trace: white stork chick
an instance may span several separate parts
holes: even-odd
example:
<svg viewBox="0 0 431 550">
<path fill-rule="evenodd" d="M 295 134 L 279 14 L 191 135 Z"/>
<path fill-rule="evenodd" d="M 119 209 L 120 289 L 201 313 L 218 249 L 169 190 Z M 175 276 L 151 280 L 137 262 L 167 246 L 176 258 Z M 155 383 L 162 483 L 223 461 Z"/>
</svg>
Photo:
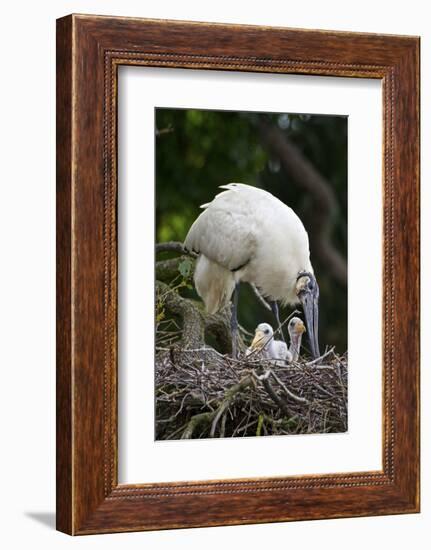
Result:
<svg viewBox="0 0 431 550">
<path fill-rule="evenodd" d="M 319 357 L 318 336 L 318 304 L 319 290 L 310 260 L 308 235 L 301 221 L 292 209 L 268 192 L 245 184 L 232 183 L 221 187 L 225 189 L 209 203 L 202 206 L 204 210 L 191 226 L 184 243 L 184 248 L 199 254 L 195 269 L 194 279 L 197 292 L 204 302 L 208 313 L 215 313 L 230 303 L 232 297 L 232 319 L 231 323 L 233 356 L 236 356 L 238 286 L 241 281 L 255 285 L 271 303 L 278 323 L 278 300 L 284 305 L 302 303 L 311 350 L 314 357 Z"/>
<path fill-rule="evenodd" d="M 293 317 L 288 324 L 288 331 L 290 336 L 290 340 L 289 353 L 291 357 L 290 362 L 295 362 L 298 360 L 301 346 L 302 336 L 306 331 L 305 325 L 301 319 L 297 317 Z"/>
</svg>

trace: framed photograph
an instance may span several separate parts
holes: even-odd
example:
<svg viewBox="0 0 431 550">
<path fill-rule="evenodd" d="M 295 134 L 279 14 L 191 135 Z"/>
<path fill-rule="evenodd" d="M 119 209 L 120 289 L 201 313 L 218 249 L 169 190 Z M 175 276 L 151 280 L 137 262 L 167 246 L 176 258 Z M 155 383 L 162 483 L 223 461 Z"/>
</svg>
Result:
<svg viewBox="0 0 431 550">
<path fill-rule="evenodd" d="M 57 528 L 68 535 L 419 512 L 419 38 L 415 37 L 92 16 L 71 15 L 57 20 Z"/>
</svg>

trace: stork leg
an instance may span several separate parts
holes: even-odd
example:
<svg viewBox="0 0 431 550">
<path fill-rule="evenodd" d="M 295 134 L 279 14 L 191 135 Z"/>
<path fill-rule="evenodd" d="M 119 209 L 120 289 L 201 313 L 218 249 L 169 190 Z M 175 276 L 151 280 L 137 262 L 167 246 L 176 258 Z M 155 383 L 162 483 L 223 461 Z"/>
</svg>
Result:
<svg viewBox="0 0 431 550">
<path fill-rule="evenodd" d="M 238 325 L 237 312 L 239 289 L 239 283 L 236 283 L 232 297 L 231 310 L 231 327 L 232 349 L 232 356 L 235 360 L 237 357 L 237 343 Z"/>
<path fill-rule="evenodd" d="M 272 311 L 276 319 L 277 323 L 277 327 L 279 330 L 283 342 L 285 342 L 285 340 L 281 326 L 279 314 L 279 309 L 277 301 L 271 301 L 270 303 Z"/>
</svg>

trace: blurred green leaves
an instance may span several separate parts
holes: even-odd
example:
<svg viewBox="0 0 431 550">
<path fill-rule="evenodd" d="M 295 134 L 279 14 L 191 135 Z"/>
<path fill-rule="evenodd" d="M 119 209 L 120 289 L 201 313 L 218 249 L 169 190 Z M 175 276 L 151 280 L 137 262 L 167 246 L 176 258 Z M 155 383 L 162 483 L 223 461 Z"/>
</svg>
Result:
<svg viewBox="0 0 431 550">
<path fill-rule="evenodd" d="M 193 263 L 191 259 L 187 258 L 185 259 L 179 264 L 178 269 L 180 273 L 184 279 L 188 279 L 190 276 L 192 271 Z"/>
</svg>

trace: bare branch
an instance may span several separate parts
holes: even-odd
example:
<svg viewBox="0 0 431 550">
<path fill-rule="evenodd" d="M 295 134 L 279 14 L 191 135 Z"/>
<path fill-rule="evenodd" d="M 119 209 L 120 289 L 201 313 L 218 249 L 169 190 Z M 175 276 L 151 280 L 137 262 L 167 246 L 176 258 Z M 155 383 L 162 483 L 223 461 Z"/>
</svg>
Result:
<svg viewBox="0 0 431 550">
<path fill-rule="evenodd" d="M 173 241 L 168 242 L 156 243 L 155 248 L 156 254 L 160 252 L 175 252 L 180 254 L 184 254 L 193 257 L 198 257 L 195 253 L 185 250 L 181 242 Z"/>
<path fill-rule="evenodd" d="M 188 259 L 188 256 L 183 255 L 178 257 L 165 260 L 160 260 L 156 262 L 156 279 L 167 283 L 172 281 L 176 277 L 180 276 L 179 268 L 180 264 L 187 259 L 190 263 L 192 260 Z M 194 266 L 194 261 L 190 275 L 193 276 Z"/>
<path fill-rule="evenodd" d="M 182 339 L 182 345 L 186 348 L 192 348 L 204 346 L 204 324 L 202 314 L 198 308 L 191 301 L 180 296 L 177 292 L 161 281 L 156 281 L 157 298 L 163 303 L 163 307 L 167 309 L 181 318 L 183 322 Z"/>
</svg>

